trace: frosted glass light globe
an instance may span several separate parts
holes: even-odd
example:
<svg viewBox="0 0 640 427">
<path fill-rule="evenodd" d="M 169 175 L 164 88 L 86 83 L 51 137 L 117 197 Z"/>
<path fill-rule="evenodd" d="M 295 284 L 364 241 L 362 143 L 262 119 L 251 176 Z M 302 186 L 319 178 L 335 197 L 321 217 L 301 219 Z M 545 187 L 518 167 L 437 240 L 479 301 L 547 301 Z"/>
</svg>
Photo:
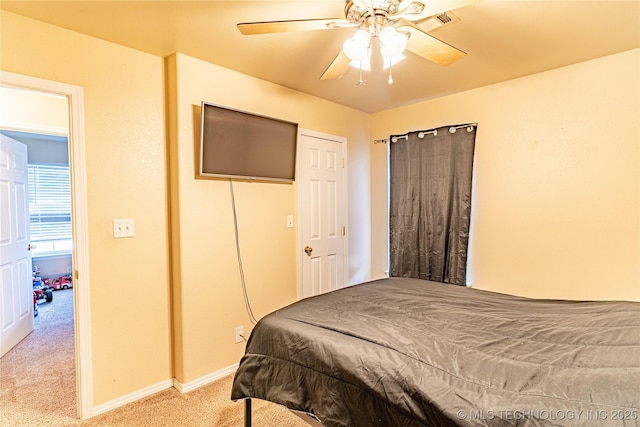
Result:
<svg viewBox="0 0 640 427">
<path fill-rule="evenodd" d="M 370 35 L 367 31 L 363 30 L 358 30 L 352 38 L 346 40 L 343 45 L 343 50 L 346 55 L 352 60 L 357 61 L 363 61 L 369 57 L 370 53 Z"/>
<path fill-rule="evenodd" d="M 393 58 L 402 54 L 407 45 L 407 36 L 398 32 L 393 26 L 387 26 L 381 30 L 379 36 L 381 44 L 381 53 L 384 58 Z"/>
</svg>

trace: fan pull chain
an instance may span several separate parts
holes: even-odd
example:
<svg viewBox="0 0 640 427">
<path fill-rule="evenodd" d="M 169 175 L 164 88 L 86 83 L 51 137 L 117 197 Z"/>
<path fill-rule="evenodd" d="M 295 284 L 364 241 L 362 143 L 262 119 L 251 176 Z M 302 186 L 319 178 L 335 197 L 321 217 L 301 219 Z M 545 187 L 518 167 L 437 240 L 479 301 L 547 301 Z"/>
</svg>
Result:
<svg viewBox="0 0 640 427">
<path fill-rule="evenodd" d="M 355 84 L 360 85 L 364 85 L 367 83 L 365 82 L 367 81 L 363 80 L 362 73 L 362 62 L 360 62 L 359 73 L 359 81 Z"/>
<path fill-rule="evenodd" d="M 388 83 L 389 85 L 393 84 L 392 69 L 392 62 L 390 58 L 389 60 L 390 64 L 389 65 L 389 74 Z"/>
</svg>

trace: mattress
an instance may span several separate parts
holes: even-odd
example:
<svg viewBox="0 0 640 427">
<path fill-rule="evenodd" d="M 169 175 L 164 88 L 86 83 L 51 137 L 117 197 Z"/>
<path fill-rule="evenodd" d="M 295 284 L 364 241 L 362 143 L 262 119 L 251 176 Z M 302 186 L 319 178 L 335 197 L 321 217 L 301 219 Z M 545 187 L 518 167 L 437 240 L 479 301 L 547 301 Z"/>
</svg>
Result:
<svg viewBox="0 0 640 427">
<path fill-rule="evenodd" d="M 313 415 L 326 427 L 490 425 L 638 425 L 640 416 L 640 303 L 620 301 L 593 302 L 585 301 L 536 300 L 415 279 L 389 278 L 350 287 L 299 301 L 263 317 L 254 328 L 234 378 L 231 399 L 258 398 Z"/>
</svg>

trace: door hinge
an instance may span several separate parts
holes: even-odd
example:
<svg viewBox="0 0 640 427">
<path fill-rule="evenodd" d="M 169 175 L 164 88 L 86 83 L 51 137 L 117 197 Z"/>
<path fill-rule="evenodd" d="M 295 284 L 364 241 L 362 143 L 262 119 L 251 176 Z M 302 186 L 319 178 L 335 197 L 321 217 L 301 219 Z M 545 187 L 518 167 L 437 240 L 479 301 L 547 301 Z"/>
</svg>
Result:
<svg viewBox="0 0 640 427">
<path fill-rule="evenodd" d="M 344 158 L 341 158 L 341 167 L 344 168 L 345 166 Z"/>
<path fill-rule="evenodd" d="M 77 280 L 78 280 L 79 276 L 78 270 L 74 270 L 74 279 Z"/>
<path fill-rule="evenodd" d="M 344 226 L 342 226 L 342 236 L 345 236 L 346 234 L 346 227 Z"/>
</svg>

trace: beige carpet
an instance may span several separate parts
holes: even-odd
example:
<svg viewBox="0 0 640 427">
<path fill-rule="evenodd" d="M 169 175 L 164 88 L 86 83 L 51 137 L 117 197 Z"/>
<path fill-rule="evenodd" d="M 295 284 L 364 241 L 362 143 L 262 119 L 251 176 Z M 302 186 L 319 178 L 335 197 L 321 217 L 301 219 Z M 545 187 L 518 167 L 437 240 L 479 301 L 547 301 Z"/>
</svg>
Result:
<svg viewBox="0 0 640 427">
<path fill-rule="evenodd" d="M 73 325 L 73 290 L 55 291 L 53 302 L 39 305 L 39 316 L 35 319 L 36 329 L 17 346 L 0 359 L 0 427 L 25 426 L 120 426 L 124 427 L 151 426 L 199 426 L 234 427 L 243 425 L 244 406 L 242 402 L 233 403 L 230 399 L 231 376 L 183 395 L 173 388 L 82 422 L 76 416 L 75 371 Z M 253 425 L 257 427 L 267 426 L 286 427 L 309 427 L 306 423 L 282 407 L 271 403 L 253 400 Z"/>
<path fill-rule="evenodd" d="M 38 304 L 39 314 L 34 320 L 35 330 L 15 347 L 0 359 L 0 426 L 25 426 L 70 425 L 75 419 L 76 414 L 74 338 L 73 333 L 73 289 L 55 291 L 52 303 Z"/>
<path fill-rule="evenodd" d="M 182 395 L 174 389 L 167 390 L 150 397 L 138 403 L 117 409 L 111 412 L 84 422 L 81 426 L 200 426 L 237 427 L 243 425 L 244 406 L 242 402 L 235 403 L 230 401 L 231 376 L 186 394 Z M 306 423 L 284 408 L 270 403 L 253 400 L 253 425 L 257 427 L 262 426 L 293 427 L 310 427 Z"/>
</svg>

